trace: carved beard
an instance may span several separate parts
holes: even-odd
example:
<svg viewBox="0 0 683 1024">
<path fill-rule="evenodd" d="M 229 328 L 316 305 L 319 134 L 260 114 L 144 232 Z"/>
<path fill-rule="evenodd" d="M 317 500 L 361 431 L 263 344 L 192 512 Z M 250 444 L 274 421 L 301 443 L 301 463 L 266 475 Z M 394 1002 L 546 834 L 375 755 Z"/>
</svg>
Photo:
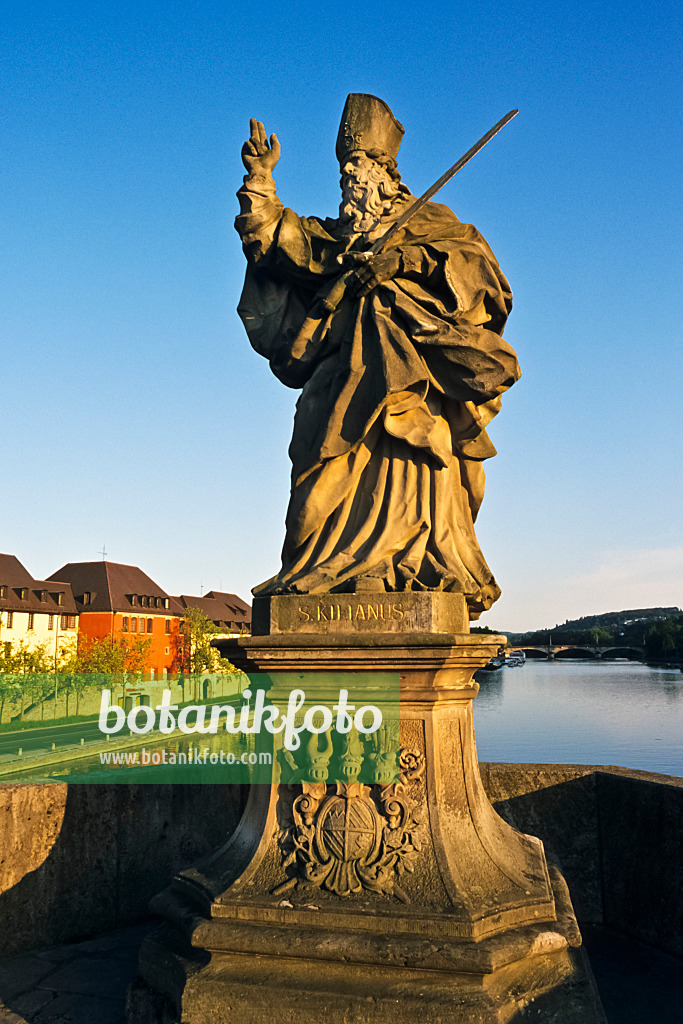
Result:
<svg viewBox="0 0 683 1024">
<path fill-rule="evenodd" d="M 392 208 L 393 199 L 398 192 L 398 186 L 393 190 L 394 181 L 387 182 L 387 175 L 382 167 L 376 166 L 367 170 L 359 168 L 351 175 L 342 175 L 342 201 L 338 211 L 345 230 L 350 233 L 367 233 L 377 226 L 383 214 Z"/>
</svg>

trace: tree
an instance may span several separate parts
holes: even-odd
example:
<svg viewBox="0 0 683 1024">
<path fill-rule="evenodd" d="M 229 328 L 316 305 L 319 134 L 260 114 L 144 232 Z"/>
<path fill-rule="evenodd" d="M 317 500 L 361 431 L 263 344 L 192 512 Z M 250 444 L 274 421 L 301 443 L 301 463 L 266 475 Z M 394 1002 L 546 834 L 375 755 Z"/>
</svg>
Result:
<svg viewBox="0 0 683 1024">
<path fill-rule="evenodd" d="M 599 646 L 603 644 L 612 642 L 612 635 L 609 630 L 606 629 L 599 626 L 594 626 L 588 630 L 592 642 L 594 646 Z"/>
<path fill-rule="evenodd" d="M 677 649 L 683 648 L 683 615 L 679 614 L 662 619 L 650 626 L 645 637 L 645 645 L 647 656 L 653 659 L 671 657 Z"/>
<path fill-rule="evenodd" d="M 190 605 L 186 610 L 178 631 L 173 637 L 173 670 L 178 672 L 184 689 L 184 676 L 197 677 L 206 672 L 236 672 L 234 666 L 226 659 L 222 658 L 217 650 L 211 646 L 211 640 L 222 632 L 201 609 Z"/>
<path fill-rule="evenodd" d="M 3 646 L 0 661 L 0 721 L 7 702 L 15 708 L 19 708 L 20 721 L 24 721 L 25 713 L 32 705 L 43 702 L 51 686 L 50 666 L 50 657 L 44 644 L 31 647 L 23 639 L 11 645 Z"/>
<path fill-rule="evenodd" d="M 76 694 L 76 714 L 78 714 L 81 693 L 89 687 L 101 687 L 104 681 L 113 693 L 117 685 L 121 686 L 123 695 L 128 677 L 142 674 L 152 643 L 152 638 L 132 637 L 124 635 L 110 635 L 102 638 L 80 637 L 75 651 L 71 651 L 63 667 L 67 692 L 67 715 L 68 713 L 68 696 L 71 691 Z"/>
<path fill-rule="evenodd" d="M 23 641 L 10 645 L 0 645 L 0 721 L 7 705 L 19 711 L 20 720 L 24 721 L 25 713 L 31 706 L 40 705 L 42 719 L 46 700 L 54 700 L 54 718 L 57 714 L 57 704 L 60 693 L 65 696 L 67 718 L 70 711 L 70 698 L 75 697 L 76 704 L 75 713 L 79 714 L 82 695 L 89 689 L 105 686 L 114 691 L 118 685 L 124 692 L 127 679 L 143 671 L 152 643 L 151 638 L 121 636 L 98 638 L 89 638 L 81 635 L 64 643 L 57 657 L 48 652 L 45 645 L 30 647 Z"/>
<path fill-rule="evenodd" d="M 0 722 L 2 722 L 5 706 L 14 704 L 17 696 L 17 678 L 20 674 L 20 660 L 17 656 L 16 645 L 6 642 L 0 646 Z"/>
</svg>

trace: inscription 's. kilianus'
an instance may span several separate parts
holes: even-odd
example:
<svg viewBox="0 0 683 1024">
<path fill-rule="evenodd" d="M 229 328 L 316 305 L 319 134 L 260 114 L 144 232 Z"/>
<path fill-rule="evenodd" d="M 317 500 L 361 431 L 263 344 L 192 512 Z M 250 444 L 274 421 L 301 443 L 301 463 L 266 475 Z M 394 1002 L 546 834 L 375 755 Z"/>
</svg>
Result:
<svg viewBox="0 0 683 1024">
<path fill-rule="evenodd" d="M 404 616 L 404 610 L 396 603 L 370 603 L 366 602 L 343 606 L 339 604 L 322 605 L 318 604 L 314 612 L 301 606 L 298 607 L 299 621 L 304 622 L 315 621 L 319 622 L 350 621 L 401 621 Z"/>
</svg>

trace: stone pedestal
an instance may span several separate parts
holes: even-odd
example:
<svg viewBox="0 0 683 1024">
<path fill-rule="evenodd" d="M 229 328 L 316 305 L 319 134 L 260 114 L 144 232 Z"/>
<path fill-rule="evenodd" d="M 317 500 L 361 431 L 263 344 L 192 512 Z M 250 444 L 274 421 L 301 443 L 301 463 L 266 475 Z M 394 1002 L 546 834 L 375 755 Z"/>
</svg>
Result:
<svg viewBox="0 0 683 1024">
<path fill-rule="evenodd" d="M 433 1021 L 484 1024 L 530 1020 L 551 1024 L 592 1024 L 603 1019 L 580 949 L 580 937 L 564 881 L 556 870 L 549 871 L 541 841 L 512 830 L 492 809 L 480 781 L 472 720 L 472 701 L 479 689 L 472 675 L 496 653 L 503 637 L 449 633 L 328 632 L 286 633 L 221 642 L 222 653 L 246 671 L 304 675 L 307 691 L 320 685 L 315 674 L 337 672 L 397 672 L 400 676 L 400 781 L 384 783 L 379 767 L 375 784 L 328 783 L 315 765 L 294 785 L 253 786 L 242 822 L 227 844 L 177 877 L 152 905 L 168 924 L 142 948 L 139 977 L 129 995 L 129 1022 L 137 1024 L 227 1024 L 234 1021 L 327 1024 Z"/>
</svg>

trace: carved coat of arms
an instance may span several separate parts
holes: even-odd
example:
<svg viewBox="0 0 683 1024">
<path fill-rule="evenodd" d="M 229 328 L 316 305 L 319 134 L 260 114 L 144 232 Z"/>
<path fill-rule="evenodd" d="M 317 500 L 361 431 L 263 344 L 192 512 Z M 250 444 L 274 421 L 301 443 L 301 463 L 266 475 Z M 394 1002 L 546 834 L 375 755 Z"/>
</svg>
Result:
<svg viewBox="0 0 683 1024">
<path fill-rule="evenodd" d="M 424 765 L 421 756 L 411 751 L 402 751 L 400 758 L 400 782 L 387 785 L 368 785 L 356 782 L 340 783 L 330 786 L 323 782 L 301 782 L 299 794 L 292 801 L 290 819 L 282 830 L 279 839 L 287 879 L 273 891 L 278 895 L 300 885 L 323 888 L 342 897 L 366 890 L 394 896 L 405 903 L 409 900 L 398 882 L 402 874 L 414 870 L 414 859 L 421 848 L 422 823 L 416 802 L 409 793 L 410 785 L 423 773 Z"/>
</svg>

